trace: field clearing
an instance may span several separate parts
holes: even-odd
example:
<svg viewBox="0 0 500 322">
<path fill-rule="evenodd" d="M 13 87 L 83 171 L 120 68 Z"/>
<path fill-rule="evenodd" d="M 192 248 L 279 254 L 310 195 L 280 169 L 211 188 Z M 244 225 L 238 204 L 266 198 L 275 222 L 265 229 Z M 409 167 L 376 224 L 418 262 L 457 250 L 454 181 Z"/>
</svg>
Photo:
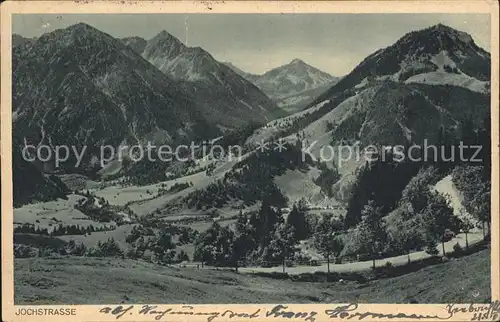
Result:
<svg viewBox="0 0 500 322">
<path fill-rule="evenodd" d="M 168 187 L 176 183 L 180 184 L 183 183 L 192 183 L 192 186 L 176 193 L 166 194 L 150 200 L 138 201 L 129 205 L 129 207 L 133 212 L 139 216 L 144 216 L 152 213 L 159 209 L 163 209 L 168 205 L 186 196 L 190 193 L 198 189 L 202 189 L 206 187 L 210 184 L 224 177 L 225 173 L 231 170 L 235 165 L 248 157 L 252 152 L 242 155 L 241 159 L 235 158 L 229 161 L 229 160 L 219 162 L 217 167 L 213 171 L 212 176 L 207 176 L 205 171 L 186 176 L 173 180 L 164 182 Z"/>
<path fill-rule="evenodd" d="M 98 188 L 101 183 L 91 180 L 87 177 L 83 175 L 77 174 L 64 174 L 60 175 L 57 175 L 61 180 L 71 191 L 78 190 L 82 190 Z"/>
<path fill-rule="evenodd" d="M 14 225 L 20 225 L 26 223 L 42 228 L 46 228 L 50 231 L 55 226 L 61 223 L 65 225 L 77 225 L 83 227 L 91 225 L 95 227 L 102 227 L 106 226 L 106 223 L 95 222 L 74 207 L 79 199 L 86 198 L 80 195 L 70 194 L 68 196 L 68 200 L 60 199 L 53 201 L 40 203 L 30 204 L 13 210 Z"/>
<path fill-rule="evenodd" d="M 110 186 L 100 190 L 90 190 L 97 196 L 103 198 L 109 202 L 109 204 L 119 206 L 123 206 L 132 201 L 139 201 L 151 198 L 158 194 L 159 189 L 160 185 L 156 183 L 155 185 L 141 186 L 128 186 L 124 187 L 118 186 Z"/>
<path fill-rule="evenodd" d="M 205 172 L 201 172 L 188 176 L 182 177 L 174 180 L 163 182 L 170 186 L 176 183 L 193 183 L 193 186 L 185 189 L 181 191 L 174 193 L 162 195 L 156 198 L 150 200 L 140 201 L 135 202 L 129 205 L 129 208 L 136 214 L 140 217 L 152 213 L 158 209 L 163 209 L 170 203 L 175 200 L 187 195 L 196 189 L 200 189 L 207 186 L 211 182 L 216 179 L 212 176 L 212 177 L 207 176 Z"/>
<path fill-rule="evenodd" d="M 490 253 L 488 249 L 480 252 L 445 263 L 426 267 L 418 271 L 397 277 L 377 280 L 365 283 L 351 282 L 294 282 L 288 279 L 282 280 L 226 271 L 190 268 L 168 268 L 140 261 L 105 258 L 94 258 L 72 257 L 58 259 L 42 258 L 16 259 L 14 263 L 15 304 L 64 304 L 135 303 L 190 303 L 194 304 L 237 303 L 408 303 L 410 299 L 422 303 L 484 303 L 491 300 L 490 273 Z"/>
<path fill-rule="evenodd" d="M 198 222 L 194 222 L 187 224 L 179 224 L 178 226 L 184 227 L 188 227 L 198 231 L 200 233 L 205 231 L 208 229 L 213 225 L 214 221 L 196 221 Z M 236 222 L 236 219 L 232 219 L 230 220 L 221 220 L 217 221 L 222 227 L 226 227 L 231 226 L 233 229 Z"/>
<path fill-rule="evenodd" d="M 193 243 L 187 243 L 189 244 L 177 245 L 176 247 L 176 251 L 178 251 L 183 250 L 188 256 L 191 261 L 193 260 L 193 256 L 195 248 Z"/>
<path fill-rule="evenodd" d="M 67 241 L 74 240 L 77 244 L 82 243 L 88 247 L 93 247 L 97 246 L 98 242 L 104 242 L 112 237 L 117 243 L 121 249 L 125 251 L 130 246 L 125 240 L 130 233 L 134 226 L 138 224 L 132 224 L 130 225 L 126 225 L 118 226 L 115 230 L 93 232 L 89 235 L 73 235 L 57 236 L 61 239 Z"/>
<path fill-rule="evenodd" d="M 315 203 L 325 198 L 321 191 L 321 188 L 312 181 L 319 176 L 320 172 L 315 168 L 311 168 L 309 171 L 305 172 L 298 170 L 287 170 L 283 175 L 275 177 L 274 181 L 282 191 L 284 195 L 288 197 L 290 205 L 304 197 L 308 202 Z"/>
</svg>

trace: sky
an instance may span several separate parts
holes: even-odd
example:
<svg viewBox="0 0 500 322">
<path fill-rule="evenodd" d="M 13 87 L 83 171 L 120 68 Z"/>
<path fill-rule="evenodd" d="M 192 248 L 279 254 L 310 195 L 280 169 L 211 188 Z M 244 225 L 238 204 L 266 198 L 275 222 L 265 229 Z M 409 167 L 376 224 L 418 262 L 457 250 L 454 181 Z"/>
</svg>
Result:
<svg viewBox="0 0 500 322">
<path fill-rule="evenodd" d="M 478 45 L 490 52 L 490 17 L 486 14 L 188 14 L 56 14 L 52 15 L 24 14 L 13 16 L 13 32 L 30 38 L 81 22 L 86 23 L 117 38 L 137 36 L 149 39 L 164 29 L 189 46 L 199 46 L 206 50 L 221 62 L 229 61 L 246 72 L 261 74 L 271 69 L 288 63 L 295 58 L 301 59 L 307 63 L 335 76 L 342 76 L 348 73 L 367 56 L 377 50 L 392 44 L 408 32 L 429 27 L 436 24 L 441 23 L 470 34 Z"/>
</svg>

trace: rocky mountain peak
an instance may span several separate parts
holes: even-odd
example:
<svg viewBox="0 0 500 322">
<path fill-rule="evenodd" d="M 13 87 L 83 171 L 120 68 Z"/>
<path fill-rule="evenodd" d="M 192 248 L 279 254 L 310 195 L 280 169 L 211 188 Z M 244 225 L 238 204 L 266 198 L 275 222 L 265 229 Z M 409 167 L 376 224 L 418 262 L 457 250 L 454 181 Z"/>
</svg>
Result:
<svg viewBox="0 0 500 322">
<path fill-rule="evenodd" d="M 163 30 L 151 39 L 150 42 L 160 44 L 169 44 L 178 46 L 182 47 L 186 47 L 180 40 L 171 34 L 164 30 Z"/>
<path fill-rule="evenodd" d="M 472 49 L 472 50 L 484 52 L 481 48 L 477 47 L 472 38 L 468 33 L 460 31 L 448 26 L 442 24 L 438 24 L 428 28 L 408 33 L 399 40 L 394 46 L 401 46 L 410 51 L 417 52 L 425 52 L 431 54 L 436 54 L 440 51 L 445 50 L 449 52 L 455 52 L 453 51 Z"/>
<path fill-rule="evenodd" d="M 300 59 L 296 58 L 294 59 L 289 63 L 292 64 L 304 64 L 305 66 L 305 62 Z"/>
<path fill-rule="evenodd" d="M 175 55 L 179 54 L 187 48 L 179 39 L 167 32 L 168 31 L 163 30 L 147 42 L 147 45 L 144 51 L 144 55 L 148 57 L 152 55 L 157 56 L 161 53 L 168 56 Z"/>
</svg>

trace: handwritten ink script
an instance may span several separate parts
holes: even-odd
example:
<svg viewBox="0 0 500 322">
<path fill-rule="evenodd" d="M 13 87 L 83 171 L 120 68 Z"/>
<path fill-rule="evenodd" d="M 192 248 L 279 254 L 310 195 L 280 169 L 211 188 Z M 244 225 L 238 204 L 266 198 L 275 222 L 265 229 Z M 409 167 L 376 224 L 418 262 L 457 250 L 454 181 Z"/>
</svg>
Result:
<svg viewBox="0 0 500 322">
<path fill-rule="evenodd" d="M 261 310 L 259 309 L 253 312 L 248 313 L 244 312 L 234 312 L 231 310 L 227 310 L 220 312 L 200 312 L 194 311 L 194 306 L 183 306 L 178 310 L 171 308 L 165 309 L 163 310 L 159 309 L 157 305 L 144 305 L 138 306 L 133 312 L 134 306 L 131 305 L 127 307 L 121 306 L 113 307 L 103 307 L 99 312 L 101 313 L 114 315 L 118 320 L 120 318 L 128 312 L 130 315 L 134 314 L 151 317 L 155 320 L 162 320 L 167 315 L 182 315 L 203 316 L 207 316 L 207 321 L 210 322 L 219 317 L 236 318 L 246 318 L 250 319 L 258 317 Z"/>
<path fill-rule="evenodd" d="M 500 301 L 497 300 L 493 302 L 486 304 L 470 304 L 465 306 L 461 305 L 451 304 L 447 305 L 447 310 L 451 317 L 457 313 L 463 313 L 472 314 L 471 321 L 500 321 Z"/>
<path fill-rule="evenodd" d="M 397 321 L 408 319 L 417 320 L 449 320 L 459 313 L 462 318 L 464 313 L 472 321 L 496 321 L 500 320 L 500 301 L 494 301 L 493 303 L 479 304 L 447 304 L 443 315 L 434 315 L 403 313 L 391 313 L 364 311 L 360 309 L 359 305 L 355 303 L 344 305 L 339 305 L 323 312 L 309 311 L 296 311 L 285 305 L 276 305 L 271 309 L 254 309 L 248 312 L 234 311 L 229 309 L 217 311 L 207 311 L 207 312 L 196 310 L 195 307 L 185 305 L 177 309 L 173 308 L 165 308 L 163 309 L 156 305 L 121 305 L 114 307 L 104 307 L 99 310 L 100 313 L 111 315 L 118 319 L 126 315 L 134 316 L 132 315 L 148 316 L 157 321 L 163 320 L 167 316 L 177 315 L 206 316 L 207 322 L 212 322 L 217 319 L 224 318 L 224 320 L 233 319 L 239 321 L 261 317 L 272 319 L 276 318 L 281 319 L 290 319 L 302 321 L 313 322 L 324 314 L 328 318 L 336 318 L 348 320 L 393 319 Z"/>
<path fill-rule="evenodd" d="M 385 313 L 369 312 L 357 311 L 358 307 L 358 304 L 350 304 L 348 305 L 339 306 L 333 309 L 325 310 L 325 314 L 332 318 L 350 319 L 357 318 L 358 320 L 362 320 L 366 318 L 380 318 L 395 319 L 399 320 L 404 319 L 411 319 L 415 320 L 426 319 L 446 319 L 448 318 L 443 318 L 436 315 L 407 314 L 403 313 Z"/>
</svg>

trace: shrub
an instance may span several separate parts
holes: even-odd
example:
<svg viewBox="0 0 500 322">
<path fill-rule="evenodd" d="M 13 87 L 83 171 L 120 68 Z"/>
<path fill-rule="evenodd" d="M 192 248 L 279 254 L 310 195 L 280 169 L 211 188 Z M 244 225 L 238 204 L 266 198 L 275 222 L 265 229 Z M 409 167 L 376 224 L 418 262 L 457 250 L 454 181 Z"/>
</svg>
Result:
<svg viewBox="0 0 500 322">
<path fill-rule="evenodd" d="M 86 246 L 83 243 L 77 244 L 72 240 L 71 239 L 66 248 L 66 251 L 68 255 L 79 256 L 84 256 L 87 250 Z"/>
<path fill-rule="evenodd" d="M 14 257 L 19 258 L 37 257 L 38 252 L 36 248 L 29 246 L 20 244 L 16 245 L 15 243 L 14 248 Z"/>
<path fill-rule="evenodd" d="M 98 246 L 100 251 L 103 255 L 104 256 L 119 256 L 123 255 L 123 253 L 116 242 L 111 236 L 107 241 L 99 245 L 98 243 Z"/>
<path fill-rule="evenodd" d="M 449 229 L 446 229 L 443 235 L 443 239 L 445 242 L 449 241 L 454 238 L 456 237 L 454 236 L 456 236 L 454 232 Z"/>
<path fill-rule="evenodd" d="M 113 256 L 121 257 L 123 256 L 123 252 L 115 241 L 111 236 L 108 240 L 103 243 L 102 244 L 100 240 L 96 247 L 91 247 L 87 249 L 84 253 L 85 256 L 92 257 L 115 257 Z"/>
<path fill-rule="evenodd" d="M 169 249 L 162 254 L 161 253 L 161 257 L 158 256 L 160 254 L 157 254 L 157 257 L 159 263 L 162 264 L 170 264 L 174 262 L 175 250 L 171 249 Z"/>
<path fill-rule="evenodd" d="M 457 242 L 453 247 L 454 252 L 458 254 L 462 252 L 463 250 L 460 244 Z"/>
<path fill-rule="evenodd" d="M 176 262 L 181 263 L 179 262 L 189 261 L 189 257 L 185 251 L 183 250 L 182 250 L 176 254 L 175 261 Z"/>
<path fill-rule="evenodd" d="M 48 247 L 40 247 L 38 250 L 38 257 L 49 257 L 53 255 L 54 254 L 54 250 L 52 248 Z"/>
<path fill-rule="evenodd" d="M 128 258 L 133 259 L 137 259 L 141 257 L 141 253 L 138 249 L 134 247 L 129 247 L 131 248 L 128 248 L 125 254 L 125 257 Z"/>
</svg>

